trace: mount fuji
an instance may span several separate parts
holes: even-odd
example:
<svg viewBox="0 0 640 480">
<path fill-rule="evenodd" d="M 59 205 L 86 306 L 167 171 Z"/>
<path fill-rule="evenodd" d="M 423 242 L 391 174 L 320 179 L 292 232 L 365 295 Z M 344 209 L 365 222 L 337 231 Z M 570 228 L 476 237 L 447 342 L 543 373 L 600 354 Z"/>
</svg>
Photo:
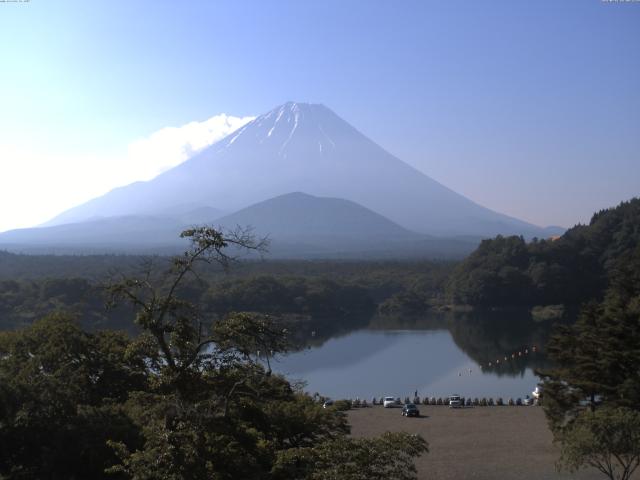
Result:
<svg viewBox="0 0 640 480">
<path fill-rule="evenodd" d="M 545 237 L 557 233 L 557 229 L 545 229 L 485 208 L 444 186 L 386 151 L 323 105 L 289 102 L 257 117 L 246 125 L 177 166 L 146 182 L 138 182 L 115 189 L 104 195 L 62 213 L 43 226 L 51 227 L 117 217 L 142 217 L 165 218 L 173 211 L 174 216 L 211 223 L 213 211 L 230 214 L 267 200 L 297 191 L 315 197 L 347 200 L 382 216 L 401 229 L 414 233 L 443 237 L 486 237 L 503 234 Z M 21 238 L 27 238 L 30 232 L 39 231 L 40 236 L 46 236 L 47 227 L 22 231 Z M 328 235 L 345 226 L 336 224 L 334 229 L 328 222 Z M 210 212 L 200 219 L 193 212 Z M 189 205 L 189 212 L 179 211 L 182 205 Z M 260 233 L 277 235 L 277 231 Z M 271 212 L 275 219 L 279 212 Z"/>
</svg>

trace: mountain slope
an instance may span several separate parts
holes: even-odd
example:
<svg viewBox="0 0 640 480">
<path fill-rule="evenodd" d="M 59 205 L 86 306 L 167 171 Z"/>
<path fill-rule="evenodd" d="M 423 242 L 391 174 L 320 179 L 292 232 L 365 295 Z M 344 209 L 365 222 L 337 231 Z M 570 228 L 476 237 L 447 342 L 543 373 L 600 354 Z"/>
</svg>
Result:
<svg viewBox="0 0 640 480">
<path fill-rule="evenodd" d="M 250 226 L 258 238 L 268 236 L 271 242 L 266 256 L 270 258 L 402 258 L 419 257 L 460 258 L 472 251 L 478 243 L 478 239 L 441 239 L 411 232 L 382 216 L 351 201 L 342 199 L 316 197 L 302 193 L 290 193 L 255 204 L 218 219 L 195 222 L 184 221 L 191 216 L 184 212 L 177 218 L 134 215 L 97 218 L 81 222 L 0 233 L 0 248 L 29 253 L 92 253 L 115 252 L 176 253 L 186 246 L 186 242 L 178 237 L 182 230 L 197 223 L 212 224 L 224 230 Z M 199 219 L 214 212 L 211 208 L 192 212 Z"/>
<path fill-rule="evenodd" d="M 444 242 L 407 230 L 384 217 L 354 202 L 345 199 L 315 197 L 304 193 L 297 192 L 279 196 L 247 207 L 233 214 L 218 219 L 215 224 L 225 229 L 232 229 L 238 226 L 251 226 L 257 235 L 270 237 L 269 257 L 290 258 L 317 258 L 410 257 L 421 256 L 444 257 L 460 257 L 471 251 L 476 243 L 451 241 Z"/>
<path fill-rule="evenodd" d="M 382 216 L 351 201 L 335 198 L 320 198 L 298 192 L 279 196 L 250 206 L 230 215 L 218 219 L 215 223 L 230 229 L 237 225 L 243 226 L 250 225 L 260 234 L 266 234 L 278 239 L 301 240 L 312 240 L 321 238 L 384 241 L 409 238 L 414 239 L 421 236 L 401 227 Z"/>
<path fill-rule="evenodd" d="M 488 236 L 499 234 L 547 235 L 543 229 L 482 207 L 447 188 L 385 151 L 323 105 L 287 103 L 263 115 L 176 167 L 147 182 L 139 182 L 117 189 L 63 213 L 51 221 L 49 225 L 83 221 L 96 216 L 110 216 L 140 214 L 155 215 L 178 204 L 213 205 L 225 211 L 235 211 L 263 200 L 294 191 L 303 191 L 311 195 L 342 198 L 356 202 L 413 231 L 439 235 L 471 235 Z"/>
<path fill-rule="evenodd" d="M 136 252 L 152 250 L 157 253 L 172 252 L 179 243 L 179 235 L 184 225 L 176 219 L 137 215 L 128 215 L 103 218 L 95 218 L 83 222 L 71 223 L 46 227 L 19 229 L 0 233 L 0 248 L 29 253 L 93 253 L 116 252 Z"/>
</svg>

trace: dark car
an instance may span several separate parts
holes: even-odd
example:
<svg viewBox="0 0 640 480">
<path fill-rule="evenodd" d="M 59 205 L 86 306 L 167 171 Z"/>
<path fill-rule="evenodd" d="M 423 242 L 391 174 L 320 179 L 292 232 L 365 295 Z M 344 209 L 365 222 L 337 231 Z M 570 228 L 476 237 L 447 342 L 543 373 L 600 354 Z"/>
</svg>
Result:
<svg viewBox="0 0 640 480">
<path fill-rule="evenodd" d="M 415 404 L 405 404 L 403 407 L 402 411 L 402 415 L 405 416 L 409 417 L 410 416 L 415 416 L 419 418 L 420 414 L 419 410 Z"/>
</svg>

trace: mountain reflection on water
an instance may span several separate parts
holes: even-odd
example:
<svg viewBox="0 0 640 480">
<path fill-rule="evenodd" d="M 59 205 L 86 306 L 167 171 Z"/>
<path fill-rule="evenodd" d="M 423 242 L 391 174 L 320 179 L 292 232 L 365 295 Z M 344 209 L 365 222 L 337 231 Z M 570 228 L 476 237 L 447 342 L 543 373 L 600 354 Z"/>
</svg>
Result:
<svg viewBox="0 0 640 480">
<path fill-rule="evenodd" d="M 549 367 L 543 352 L 551 330 L 551 324 L 533 322 L 527 312 L 475 312 L 471 313 L 433 313 L 420 318 L 392 318 L 376 317 L 370 320 L 362 319 L 350 322 L 351 328 L 341 325 L 338 329 L 333 321 L 303 334 L 304 346 L 298 351 L 279 358 L 274 365 L 275 369 L 293 379 L 304 380 L 307 384 L 307 391 L 335 398 L 364 398 L 368 400 L 385 395 L 410 396 L 417 390 L 420 396 L 444 396 L 453 393 L 474 397 L 523 397 L 531 392 L 539 381 L 533 370 Z"/>
</svg>

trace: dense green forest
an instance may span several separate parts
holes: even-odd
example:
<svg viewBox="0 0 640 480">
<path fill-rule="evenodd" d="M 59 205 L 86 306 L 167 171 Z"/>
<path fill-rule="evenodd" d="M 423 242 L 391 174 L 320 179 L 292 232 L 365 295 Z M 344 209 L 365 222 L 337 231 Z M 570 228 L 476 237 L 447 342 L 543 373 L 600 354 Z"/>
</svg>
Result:
<svg viewBox="0 0 640 480">
<path fill-rule="evenodd" d="M 443 297 L 445 282 L 454 264 L 443 262 L 344 262 L 327 261 L 255 262 L 237 262 L 229 271 L 205 265 L 197 279 L 190 279 L 181 286 L 181 294 L 190 301 L 197 303 L 215 318 L 231 311 L 256 311 L 301 320 L 314 320 L 326 324 L 328 319 L 334 319 L 337 324 L 353 324 L 367 319 L 380 307 L 383 311 L 412 310 L 423 313 L 428 299 Z M 20 328 L 53 311 L 71 312 L 81 318 L 83 328 L 94 330 L 105 328 L 134 329 L 132 312 L 124 306 L 108 311 L 105 307 L 104 285 L 122 276 L 139 274 L 152 265 L 158 277 L 171 266 L 170 259 L 165 257 L 129 257 L 113 256 L 63 257 L 15 255 L 0 251 L 0 329 Z M 398 299 L 415 298 L 414 304 L 399 304 Z"/>
<path fill-rule="evenodd" d="M 602 298 L 617 260 L 631 251 L 640 241 L 640 199 L 634 199 L 613 208 L 595 213 L 588 225 L 577 225 L 557 239 L 535 239 L 528 243 L 521 237 L 501 237 L 483 241 L 477 249 L 454 269 L 447 286 L 447 301 L 456 304 L 464 304 L 488 307 L 495 306 L 526 306 L 559 304 L 578 305 L 588 300 Z"/>
</svg>

